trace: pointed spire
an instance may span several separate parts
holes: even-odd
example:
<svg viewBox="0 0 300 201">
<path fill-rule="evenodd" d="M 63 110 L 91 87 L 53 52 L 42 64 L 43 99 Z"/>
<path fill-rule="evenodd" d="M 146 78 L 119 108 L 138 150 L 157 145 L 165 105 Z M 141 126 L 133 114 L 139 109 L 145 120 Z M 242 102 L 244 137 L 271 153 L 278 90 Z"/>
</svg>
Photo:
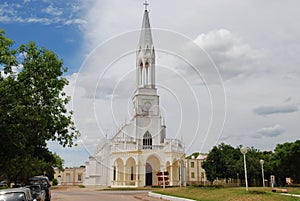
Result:
<svg viewBox="0 0 300 201">
<path fill-rule="evenodd" d="M 142 24 L 138 46 L 136 54 L 137 78 L 137 86 L 140 88 L 151 88 L 155 89 L 155 52 L 153 44 L 152 39 L 151 29 L 149 19 L 149 13 L 147 8 L 148 4 L 146 0 L 144 4 L 146 6 L 145 7 Z"/>
<path fill-rule="evenodd" d="M 144 4 L 145 8 L 142 24 L 142 28 L 139 41 L 139 48 L 142 49 L 152 48 L 153 45 L 152 38 L 150 23 L 149 18 L 149 13 L 147 7 L 149 5 L 147 1 L 146 0 Z"/>
</svg>

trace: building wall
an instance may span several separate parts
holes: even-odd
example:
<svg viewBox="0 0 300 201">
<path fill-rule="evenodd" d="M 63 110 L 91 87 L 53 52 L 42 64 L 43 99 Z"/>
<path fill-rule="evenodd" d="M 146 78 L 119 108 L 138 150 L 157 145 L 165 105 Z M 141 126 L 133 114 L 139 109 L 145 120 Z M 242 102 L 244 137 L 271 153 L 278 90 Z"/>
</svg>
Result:
<svg viewBox="0 0 300 201">
<path fill-rule="evenodd" d="M 207 180 L 206 176 L 205 171 L 202 167 L 202 164 L 206 157 L 202 155 L 200 155 L 200 157 L 190 159 L 186 159 L 186 179 L 187 185 L 200 185 L 200 184 L 204 185 L 208 183 Z"/>
<path fill-rule="evenodd" d="M 57 179 L 58 183 L 58 185 L 82 185 L 84 181 L 84 175 L 85 167 L 75 167 L 71 168 L 65 168 L 64 171 L 60 171 L 58 168 L 54 168 L 55 174 L 54 173 L 54 178 Z"/>
</svg>

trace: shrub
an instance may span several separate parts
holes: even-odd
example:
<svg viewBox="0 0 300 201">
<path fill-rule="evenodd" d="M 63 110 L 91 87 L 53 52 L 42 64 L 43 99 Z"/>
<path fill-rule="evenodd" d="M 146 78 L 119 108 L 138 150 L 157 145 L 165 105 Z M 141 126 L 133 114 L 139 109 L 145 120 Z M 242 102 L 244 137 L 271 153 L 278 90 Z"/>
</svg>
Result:
<svg viewBox="0 0 300 201">
<path fill-rule="evenodd" d="M 59 185 L 58 184 L 58 180 L 54 178 L 52 181 L 52 185 L 55 186 Z"/>
</svg>

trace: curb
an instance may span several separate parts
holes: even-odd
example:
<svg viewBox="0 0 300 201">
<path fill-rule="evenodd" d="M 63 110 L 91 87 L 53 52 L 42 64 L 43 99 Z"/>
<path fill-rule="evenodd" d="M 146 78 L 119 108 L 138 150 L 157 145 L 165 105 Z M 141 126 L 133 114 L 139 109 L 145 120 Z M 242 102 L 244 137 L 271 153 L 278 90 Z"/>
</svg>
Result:
<svg viewBox="0 0 300 201">
<path fill-rule="evenodd" d="M 159 194 L 158 193 L 148 192 L 148 196 L 155 198 L 162 199 L 170 201 L 195 201 L 195 200 L 184 198 L 171 196 Z"/>
<path fill-rule="evenodd" d="M 279 194 L 284 195 L 294 197 L 299 197 L 300 199 L 300 195 L 296 194 L 291 194 L 285 193 L 281 193 Z"/>
</svg>

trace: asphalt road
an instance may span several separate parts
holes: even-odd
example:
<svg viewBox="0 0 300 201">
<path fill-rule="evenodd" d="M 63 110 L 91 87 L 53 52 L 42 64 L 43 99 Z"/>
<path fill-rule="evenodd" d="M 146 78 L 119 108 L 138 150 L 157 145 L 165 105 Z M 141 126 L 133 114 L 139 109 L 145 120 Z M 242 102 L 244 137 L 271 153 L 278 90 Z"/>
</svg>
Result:
<svg viewBox="0 0 300 201">
<path fill-rule="evenodd" d="M 148 196 L 148 191 L 99 191 L 95 189 L 87 189 L 71 188 L 62 190 L 60 189 L 56 190 L 52 190 L 52 201 L 106 201 L 157 201 L 162 200 L 154 198 Z"/>
</svg>

